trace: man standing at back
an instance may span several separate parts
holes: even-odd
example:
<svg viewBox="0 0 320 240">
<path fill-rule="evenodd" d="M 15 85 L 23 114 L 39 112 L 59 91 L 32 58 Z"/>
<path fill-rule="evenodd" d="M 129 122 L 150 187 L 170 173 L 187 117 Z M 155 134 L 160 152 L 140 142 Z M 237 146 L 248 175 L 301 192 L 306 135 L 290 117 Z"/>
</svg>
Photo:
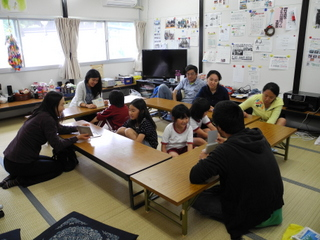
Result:
<svg viewBox="0 0 320 240">
<path fill-rule="evenodd" d="M 218 138 L 219 145 L 209 154 L 201 153 L 199 162 L 191 169 L 190 176 L 190 181 L 195 184 L 203 183 L 212 177 L 219 175 L 220 179 L 220 185 L 215 186 L 201 193 L 198 197 L 193 206 L 197 210 L 201 213 L 224 223 L 228 232 L 231 236 L 231 239 L 239 239 L 251 229 L 257 227 L 263 227 L 280 224 L 282 220 L 283 192 L 283 184 L 278 165 L 269 144 L 259 129 L 253 129 L 245 128 L 243 112 L 237 104 L 231 101 L 220 101 L 215 107 L 213 117 L 214 122 L 221 136 L 227 139 Z"/>
<path fill-rule="evenodd" d="M 198 69 L 196 66 L 192 65 L 188 65 L 185 69 L 185 75 L 186 77 L 179 82 L 179 83 L 171 93 L 171 91 L 166 84 L 161 84 L 158 91 L 158 97 L 161 98 L 177 100 L 177 94 L 179 90 L 183 90 L 184 93 L 181 100 L 183 102 L 192 103 L 193 100 L 199 91 L 202 87 L 202 86 L 206 85 L 206 82 L 198 78 Z"/>
</svg>

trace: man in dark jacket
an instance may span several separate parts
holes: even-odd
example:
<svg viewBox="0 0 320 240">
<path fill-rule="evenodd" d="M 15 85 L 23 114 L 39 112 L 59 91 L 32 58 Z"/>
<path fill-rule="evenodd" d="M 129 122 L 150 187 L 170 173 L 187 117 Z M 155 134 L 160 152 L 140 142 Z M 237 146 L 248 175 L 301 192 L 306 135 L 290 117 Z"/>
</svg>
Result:
<svg viewBox="0 0 320 240">
<path fill-rule="evenodd" d="M 216 186 L 201 193 L 195 202 L 193 207 L 203 214 L 208 215 L 213 218 L 224 223 L 232 239 L 241 239 L 242 235 L 247 233 L 251 228 L 258 227 L 262 227 L 280 224 L 282 220 L 283 192 L 283 184 L 278 165 L 269 144 L 259 129 L 250 129 L 244 127 L 243 113 L 240 107 L 235 103 L 231 101 L 222 101 L 216 104 L 213 116 L 214 122 L 221 136 L 227 139 L 218 138 L 219 145 L 209 155 L 204 153 L 200 155 L 200 161 L 191 169 L 190 176 L 190 181 L 195 184 L 199 184 L 208 180 L 213 176 L 219 175 L 220 179 L 220 185 Z"/>
</svg>

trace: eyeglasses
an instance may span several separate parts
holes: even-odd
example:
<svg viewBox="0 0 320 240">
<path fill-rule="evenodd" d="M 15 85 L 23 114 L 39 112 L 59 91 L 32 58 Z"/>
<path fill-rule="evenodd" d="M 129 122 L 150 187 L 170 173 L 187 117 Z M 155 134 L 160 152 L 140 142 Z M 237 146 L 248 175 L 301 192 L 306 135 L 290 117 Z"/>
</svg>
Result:
<svg viewBox="0 0 320 240">
<path fill-rule="evenodd" d="M 190 72 L 192 73 L 186 73 L 186 76 L 193 76 L 197 74 L 194 72 Z"/>
</svg>

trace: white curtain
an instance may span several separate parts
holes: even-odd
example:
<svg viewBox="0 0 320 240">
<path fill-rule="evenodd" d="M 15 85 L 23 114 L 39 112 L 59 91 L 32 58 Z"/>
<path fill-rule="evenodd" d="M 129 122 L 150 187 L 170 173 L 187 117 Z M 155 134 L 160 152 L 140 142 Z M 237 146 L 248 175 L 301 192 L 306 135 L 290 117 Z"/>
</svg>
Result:
<svg viewBox="0 0 320 240">
<path fill-rule="evenodd" d="M 80 21 L 79 19 L 61 18 L 56 18 L 55 23 L 57 28 L 65 58 L 65 61 L 61 70 L 60 76 L 64 79 L 77 79 L 81 78 L 80 68 L 77 56 L 78 39 L 79 31 L 79 27 Z"/>
<path fill-rule="evenodd" d="M 135 61 L 134 67 L 135 71 L 142 71 L 142 50 L 144 42 L 144 34 L 145 30 L 146 22 L 141 21 L 137 21 L 136 23 L 135 21 L 136 37 L 136 43 L 138 51 L 138 53 L 137 57 Z"/>
</svg>

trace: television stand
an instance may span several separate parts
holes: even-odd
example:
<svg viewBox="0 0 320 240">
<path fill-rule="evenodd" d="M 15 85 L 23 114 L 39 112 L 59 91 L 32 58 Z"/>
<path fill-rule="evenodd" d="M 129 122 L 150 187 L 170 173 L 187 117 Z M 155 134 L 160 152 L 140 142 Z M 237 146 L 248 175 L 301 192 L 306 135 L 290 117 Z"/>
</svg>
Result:
<svg viewBox="0 0 320 240">
<path fill-rule="evenodd" d="M 159 79 L 162 81 L 157 81 L 158 79 L 147 79 L 145 80 L 136 80 L 137 88 L 137 89 L 141 94 L 144 97 L 148 98 L 152 95 L 154 88 L 162 84 L 165 84 L 170 88 L 174 89 L 178 84 L 179 83 L 171 83 L 163 79 Z"/>
</svg>

